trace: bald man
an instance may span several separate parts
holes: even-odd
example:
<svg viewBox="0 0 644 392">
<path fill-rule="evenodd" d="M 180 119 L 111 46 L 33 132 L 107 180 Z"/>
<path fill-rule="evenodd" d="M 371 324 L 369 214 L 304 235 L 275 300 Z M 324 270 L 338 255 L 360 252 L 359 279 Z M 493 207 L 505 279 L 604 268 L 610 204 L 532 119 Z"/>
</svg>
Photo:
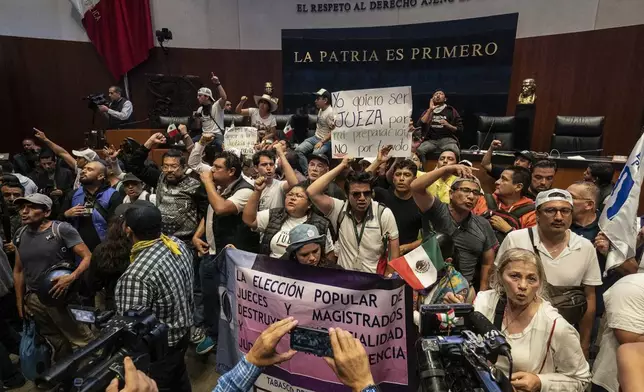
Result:
<svg viewBox="0 0 644 392">
<path fill-rule="evenodd" d="M 579 181 L 574 183 L 567 188 L 573 199 L 573 221 L 570 228 L 573 232 L 593 242 L 599 231 L 599 227 L 598 222 L 600 214 L 597 208 L 599 195 L 599 188 L 594 183 L 590 182 Z"/>
<path fill-rule="evenodd" d="M 93 252 L 96 246 L 106 238 L 108 222 L 117 206 L 122 203 L 122 196 L 107 183 L 107 167 L 99 161 L 93 161 L 88 163 L 82 168 L 79 179 L 81 185 L 66 202 L 63 209 L 64 213 L 64 219 L 68 221 L 76 228 L 85 244 Z"/>
</svg>

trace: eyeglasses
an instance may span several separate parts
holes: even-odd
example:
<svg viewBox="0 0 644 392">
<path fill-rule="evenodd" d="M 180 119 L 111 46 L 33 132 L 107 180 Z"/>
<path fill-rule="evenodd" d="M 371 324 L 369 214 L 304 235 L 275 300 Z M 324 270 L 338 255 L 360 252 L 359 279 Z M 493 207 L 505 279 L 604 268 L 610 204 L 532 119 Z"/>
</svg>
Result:
<svg viewBox="0 0 644 392">
<path fill-rule="evenodd" d="M 478 196 L 482 195 L 482 191 L 481 193 L 480 189 L 472 189 L 465 187 L 456 187 L 458 188 L 453 188 L 454 191 L 460 191 L 466 194 L 474 194 L 474 196 Z"/>
<path fill-rule="evenodd" d="M 566 217 L 570 216 L 572 212 L 572 208 L 558 208 L 551 207 L 547 208 L 540 209 L 541 213 L 542 211 L 546 216 L 551 217 L 555 217 L 557 213 L 561 213 L 562 217 Z"/>
<path fill-rule="evenodd" d="M 365 197 L 365 198 L 369 198 L 372 196 L 372 192 L 371 190 L 369 191 L 355 191 L 350 193 L 351 196 L 356 199 L 359 199 L 361 195 Z"/>
<path fill-rule="evenodd" d="M 286 194 L 287 199 L 288 198 L 303 199 L 308 199 L 307 195 L 306 194 L 298 193 L 292 193 L 290 192 Z"/>
</svg>

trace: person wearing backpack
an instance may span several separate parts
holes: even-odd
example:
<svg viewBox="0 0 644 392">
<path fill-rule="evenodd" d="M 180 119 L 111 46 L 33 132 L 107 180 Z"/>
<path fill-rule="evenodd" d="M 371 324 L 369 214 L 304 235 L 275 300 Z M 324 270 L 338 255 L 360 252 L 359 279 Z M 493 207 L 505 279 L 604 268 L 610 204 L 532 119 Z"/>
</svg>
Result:
<svg viewBox="0 0 644 392">
<path fill-rule="evenodd" d="M 538 194 L 536 200 L 537 226 L 511 232 L 501 244 L 495 262 L 498 267 L 500 256 L 508 249 L 519 248 L 532 251 L 539 255 L 543 263 L 548 283 L 546 287 L 550 302 L 569 323 L 578 327 L 580 333 L 582 349 L 588 359 L 590 342 L 596 307 L 595 287 L 603 284 L 595 248 L 590 241 L 572 232 L 570 228 L 572 222 L 573 198 L 568 191 L 555 188 Z"/>
<path fill-rule="evenodd" d="M 373 177 L 368 173 L 360 173 L 350 172 L 345 181 L 345 191 L 349 200 L 344 201 L 325 195 L 324 192 L 330 183 L 343 171 L 350 166 L 350 158 L 344 158 L 340 164 L 314 182 L 306 189 L 311 200 L 330 222 L 338 236 L 338 265 L 347 270 L 352 270 L 390 275 L 392 271 L 387 265 L 387 261 L 399 257 L 399 233 L 395 218 L 390 209 L 373 200 Z"/>
<path fill-rule="evenodd" d="M 477 215 L 487 218 L 495 232 L 499 243 L 503 242 L 506 235 L 512 231 L 534 226 L 536 223 L 534 201 L 525 196 L 531 181 L 531 174 L 527 169 L 517 166 L 510 166 L 504 170 L 500 177 L 495 183 L 496 188 L 493 194 L 485 194 L 479 198 L 472 212 Z"/>
<path fill-rule="evenodd" d="M 54 349 L 54 359 L 60 359 L 72 353 L 72 347 L 85 347 L 94 337 L 86 325 L 78 323 L 70 316 L 65 306 L 46 306 L 42 301 L 49 303 L 51 299 L 69 303 L 72 284 L 79 280 L 90 264 L 91 254 L 78 232 L 69 223 L 49 220 L 53 201 L 47 196 L 40 194 L 33 194 L 28 196 L 16 199 L 14 203 L 18 206 L 24 226 L 13 236 L 13 243 L 16 249 L 16 262 L 13 274 L 17 308 L 20 318 L 27 316 L 35 322 L 40 334 L 50 342 Z M 80 257 L 80 262 L 71 274 L 61 276 L 52 280 L 52 288 L 47 299 L 41 299 L 37 293 L 42 275 L 53 267 L 66 263 L 72 263 L 75 256 Z"/>
<path fill-rule="evenodd" d="M 122 197 L 119 192 L 112 188 L 106 183 L 107 169 L 102 163 L 97 161 L 87 163 L 81 171 L 80 180 L 81 185 L 65 203 L 63 207 L 64 218 L 71 223 L 78 232 L 91 252 L 106 238 L 108 221 L 113 214 L 116 207 L 122 203 Z"/>
</svg>

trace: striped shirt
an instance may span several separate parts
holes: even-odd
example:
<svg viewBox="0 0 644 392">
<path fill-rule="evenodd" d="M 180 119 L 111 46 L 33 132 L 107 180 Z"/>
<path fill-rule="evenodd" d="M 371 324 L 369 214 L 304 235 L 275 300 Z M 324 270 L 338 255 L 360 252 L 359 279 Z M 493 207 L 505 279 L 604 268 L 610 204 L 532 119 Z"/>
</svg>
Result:
<svg viewBox="0 0 644 392">
<path fill-rule="evenodd" d="M 118 313 L 122 315 L 127 311 L 139 305 L 151 310 L 156 316 L 160 322 L 168 326 L 168 343 L 170 347 L 175 346 L 188 332 L 193 323 L 194 302 L 193 297 L 193 276 L 192 253 L 183 242 L 175 237 L 171 237 L 180 247 L 181 255 L 174 255 L 160 240 L 148 248 L 143 249 L 119 279 L 115 288 L 115 300 Z"/>
</svg>

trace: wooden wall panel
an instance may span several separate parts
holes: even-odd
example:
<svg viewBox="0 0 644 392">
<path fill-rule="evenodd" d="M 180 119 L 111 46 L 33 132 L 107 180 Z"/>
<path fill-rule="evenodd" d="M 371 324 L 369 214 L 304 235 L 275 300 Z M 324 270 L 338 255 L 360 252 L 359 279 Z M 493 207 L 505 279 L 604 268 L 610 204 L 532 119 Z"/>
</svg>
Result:
<svg viewBox="0 0 644 392">
<path fill-rule="evenodd" d="M 507 111 L 512 114 L 522 80 L 531 77 L 537 80 L 537 107 L 532 144 L 534 150 L 549 151 L 556 115 L 606 116 L 604 132 L 604 155 L 628 155 L 633 145 L 639 136 L 644 116 L 644 33 L 644 25 L 627 27 L 568 34 L 526 38 L 516 40 L 510 95 Z"/>
<path fill-rule="evenodd" d="M 644 25 L 636 26 L 569 34 L 518 39 L 516 43 L 508 107 L 508 113 L 512 113 L 522 78 L 536 77 L 538 85 L 538 103 L 532 149 L 547 151 L 556 115 L 606 115 L 604 154 L 627 154 L 638 137 L 644 113 Z M 3 122 L 3 141 L 0 152 L 19 150 L 21 138 L 32 133 L 31 126 L 41 127 L 66 148 L 80 147 L 84 133 L 91 128 L 91 113 L 80 98 L 90 93 L 103 92 L 114 82 L 91 44 L 87 43 L 0 36 L 0 82 L 4 89 L 0 97 L 0 116 Z M 251 96 L 261 92 L 265 81 L 272 80 L 277 98 L 282 96 L 281 51 L 254 51 L 171 48 L 167 56 L 158 48 L 153 48 L 148 60 L 129 73 L 131 96 L 135 106 L 135 121 L 148 118 L 145 73 L 156 73 L 182 75 L 197 75 L 208 85 L 211 70 L 220 77 L 233 104 L 243 95 Z M 148 123 L 141 123 L 140 128 L 149 128 Z"/>
</svg>

